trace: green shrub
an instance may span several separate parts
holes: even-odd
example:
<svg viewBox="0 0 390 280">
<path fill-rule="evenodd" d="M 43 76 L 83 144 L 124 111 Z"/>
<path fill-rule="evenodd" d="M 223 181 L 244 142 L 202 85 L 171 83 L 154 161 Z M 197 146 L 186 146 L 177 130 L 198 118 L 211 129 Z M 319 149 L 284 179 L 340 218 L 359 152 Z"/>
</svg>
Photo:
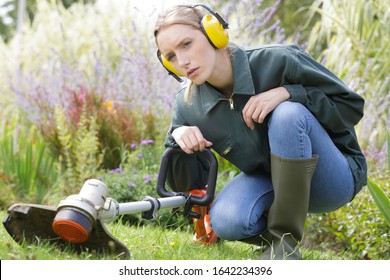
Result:
<svg viewBox="0 0 390 280">
<path fill-rule="evenodd" d="M 325 250 L 333 250 L 340 254 L 347 253 L 355 256 L 359 259 L 390 259 L 390 234 L 390 227 L 380 213 L 366 187 L 364 188 L 351 203 L 333 212 L 325 214 L 310 214 L 307 222 L 307 226 L 305 236 L 305 241 L 310 247 Z"/>
<path fill-rule="evenodd" d="M 71 126 L 66 122 L 65 114 L 63 110 L 59 108 L 55 108 L 55 113 L 56 133 L 58 136 L 60 155 L 60 162 L 64 167 L 65 165 L 64 176 L 61 181 L 59 188 L 60 193 L 65 195 L 74 193 L 79 187 L 82 182 L 92 177 L 95 177 L 102 163 L 102 154 L 99 149 L 98 134 L 98 130 L 96 122 L 96 116 L 90 112 L 84 105 L 80 118 L 77 123 L 72 123 Z"/>
<path fill-rule="evenodd" d="M 115 169 L 119 163 L 118 150 L 122 145 L 147 139 L 156 139 L 166 132 L 174 95 L 180 85 L 173 79 L 167 79 L 168 75 L 156 57 L 156 48 L 153 42 L 152 32 L 147 31 L 151 24 L 148 17 L 133 8 L 132 3 L 112 2 L 104 7 L 99 3 L 88 5 L 76 3 L 66 10 L 59 1 L 39 0 L 33 22 L 25 24 L 22 32 L 5 44 L 0 43 L 0 92 L 11 102 L 15 102 L 37 127 L 54 152 L 61 154 L 61 149 L 54 120 L 54 108 L 59 107 L 64 111 L 65 121 L 73 133 L 77 129 L 71 126 L 77 124 L 84 106 L 96 115 L 99 145 L 103 156 L 103 168 Z"/>
</svg>

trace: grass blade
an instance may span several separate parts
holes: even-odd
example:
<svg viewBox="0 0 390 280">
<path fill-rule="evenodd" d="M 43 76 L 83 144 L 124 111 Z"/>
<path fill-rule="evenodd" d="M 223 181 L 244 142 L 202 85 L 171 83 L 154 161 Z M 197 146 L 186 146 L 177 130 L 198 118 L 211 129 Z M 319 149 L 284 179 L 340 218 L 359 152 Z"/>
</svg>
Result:
<svg viewBox="0 0 390 280">
<path fill-rule="evenodd" d="M 390 200 L 386 195 L 384 191 L 381 188 L 372 178 L 368 178 L 368 184 L 367 184 L 369 191 L 371 194 L 376 204 L 390 226 Z"/>
<path fill-rule="evenodd" d="M 388 166 L 388 171 L 390 174 L 390 133 L 388 130 L 387 133 L 387 150 Z"/>
</svg>

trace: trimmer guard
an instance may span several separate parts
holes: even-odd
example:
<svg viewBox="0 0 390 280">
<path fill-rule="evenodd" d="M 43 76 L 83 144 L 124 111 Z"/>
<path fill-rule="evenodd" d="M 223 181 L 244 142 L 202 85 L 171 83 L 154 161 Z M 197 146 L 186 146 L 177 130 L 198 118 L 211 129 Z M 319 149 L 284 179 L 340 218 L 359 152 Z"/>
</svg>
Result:
<svg viewBox="0 0 390 280">
<path fill-rule="evenodd" d="M 98 219 L 93 227 L 93 228 L 87 241 L 83 243 L 75 244 L 63 240 L 55 234 L 52 228 L 52 224 L 57 212 L 57 208 L 52 206 L 33 204 L 26 204 L 18 203 L 11 206 L 8 210 L 8 215 L 3 219 L 3 224 L 7 231 L 14 240 L 19 243 L 26 241 L 29 243 L 37 243 L 45 241 L 62 246 L 69 246 L 79 253 L 84 251 L 100 253 L 115 254 L 116 258 L 129 259 L 130 257 L 130 253 L 127 247 L 109 233 L 102 222 Z"/>
</svg>

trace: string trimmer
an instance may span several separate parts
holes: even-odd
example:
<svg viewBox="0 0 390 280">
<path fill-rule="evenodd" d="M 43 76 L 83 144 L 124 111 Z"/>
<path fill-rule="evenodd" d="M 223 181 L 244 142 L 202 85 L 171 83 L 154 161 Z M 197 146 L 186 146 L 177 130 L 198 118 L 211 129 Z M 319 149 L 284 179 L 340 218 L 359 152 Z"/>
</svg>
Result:
<svg viewBox="0 0 390 280">
<path fill-rule="evenodd" d="M 199 214 L 191 211 L 192 206 L 207 206 L 213 201 L 215 192 L 217 172 L 217 162 L 212 152 L 207 149 L 201 152 L 208 160 L 210 164 L 206 193 L 202 196 L 195 196 L 188 193 L 178 193 L 168 191 L 165 185 L 168 167 L 171 163 L 174 155 L 183 152 L 179 149 L 168 149 L 163 153 L 156 186 L 157 192 L 161 198 L 146 197 L 142 201 L 122 203 L 118 203 L 115 199 L 108 197 L 108 188 L 101 180 L 91 179 L 86 181 L 78 194 L 69 196 L 60 202 L 57 207 L 45 205 L 17 203 L 11 206 L 8 210 L 7 216 L 3 219 L 3 224 L 7 231 L 14 240 L 19 243 L 27 242 L 32 243 L 47 241 L 54 244 L 70 246 L 78 252 L 84 251 L 113 253 L 122 258 L 130 258 L 130 253 L 127 247 L 108 232 L 103 223 L 116 220 L 121 215 L 142 212 L 142 218 L 149 219 L 156 219 L 158 209 L 185 207 L 187 215 L 194 218 L 199 218 Z"/>
</svg>

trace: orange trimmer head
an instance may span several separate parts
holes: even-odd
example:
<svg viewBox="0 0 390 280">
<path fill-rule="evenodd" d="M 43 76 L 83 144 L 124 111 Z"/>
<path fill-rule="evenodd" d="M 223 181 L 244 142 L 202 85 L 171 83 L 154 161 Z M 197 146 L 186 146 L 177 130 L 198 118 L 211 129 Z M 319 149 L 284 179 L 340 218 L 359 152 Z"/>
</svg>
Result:
<svg viewBox="0 0 390 280">
<path fill-rule="evenodd" d="M 30 204 L 23 204 L 19 203 L 11 206 L 8 210 L 7 216 L 3 219 L 3 224 L 7 231 L 14 240 L 19 243 L 25 242 L 30 243 L 48 242 L 60 246 L 70 246 L 78 252 L 86 251 L 91 252 L 113 254 L 118 258 L 126 259 L 130 258 L 130 253 L 127 247 L 109 233 L 102 222 L 98 219 L 92 228 L 85 241 L 86 235 L 82 228 L 80 231 L 80 225 L 76 223 L 69 224 L 66 220 L 57 219 L 57 229 L 65 231 L 70 238 L 74 238 L 74 240 L 65 240 L 57 235 L 54 230 L 53 222 L 57 213 L 56 207 L 44 205 Z M 74 242 L 75 240 L 81 242 Z"/>
</svg>

